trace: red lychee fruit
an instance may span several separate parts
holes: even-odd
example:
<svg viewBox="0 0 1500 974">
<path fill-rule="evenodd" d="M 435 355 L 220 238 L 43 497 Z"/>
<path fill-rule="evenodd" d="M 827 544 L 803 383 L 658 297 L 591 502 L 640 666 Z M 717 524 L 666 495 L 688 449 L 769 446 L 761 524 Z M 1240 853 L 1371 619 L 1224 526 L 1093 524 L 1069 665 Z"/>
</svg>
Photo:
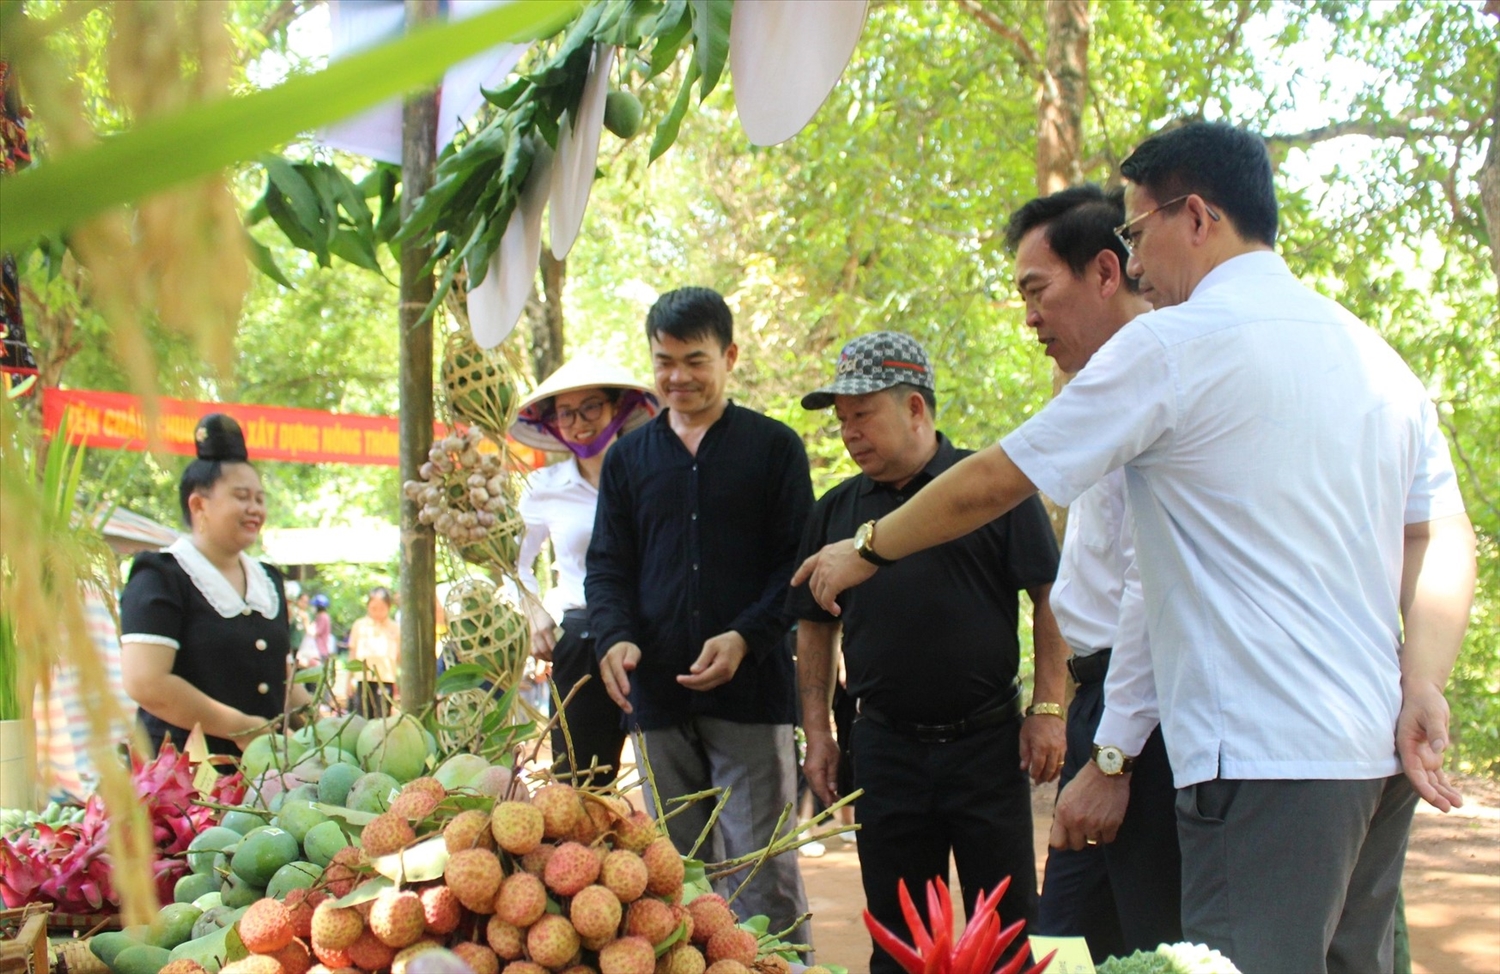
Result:
<svg viewBox="0 0 1500 974">
<path fill-rule="evenodd" d="M 267 955 L 273 958 L 279 963 L 284 974 L 306 974 L 313 965 L 313 957 L 305 942 L 296 938 L 279 950 Z"/>
<path fill-rule="evenodd" d="M 736 926 L 737 919 L 723 898 L 716 894 L 705 894 L 692 900 L 686 907 L 693 919 L 693 931 L 691 939 L 693 943 L 706 944 L 715 933 Z"/>
<path fill-rule="evenodd" d="M 312 917 L 315 907 L 328 896 L 322 890 L 294 889 L 288 892 L 283 902 L 290 913 L 294 937 L 305 941 L 310 938 Z"/>
<path fill-rule="evenodd" d="M 366 863 L 363 852 L 358 846 L 350 845 L 342 848 L 336 853 L 325 870 L 323 877 L 330 893 L 336 897 L 346 896 L 360 879 L 361 874 L 360 870 Z"/>
<path fill-rule="evenodd" d="M 391 974 L 421 974 L 422 968 L 422 962 L 418 959 L 421 955 L 434 950 L 439 949 L 443 946 L 433 939 L 422 939 L 401 949 L 396 953 L 391 963 Z"/>
<path fill-rule="evenodd" d="M 477 943 L 464 941 L 453 945 L 449 949 L 457 956 L 476 974 L 500 974 L 500 961 L 495 952 L 488 947 Z"/>
<path fill-rule="evenodd" d="M 645 812 L 634 811 L 615 825 L 616 847 L 639 853 L 662 836 L 656 824 Z"/>
<path fill-rule="evenodd" d="M 374 901 L 369 920 L 370 928 L 380 940 L 389 946 L 398 949 L 409 946 L 420 939 L 425 930 L 425 913 L 420 897 L 410 890 L 385 889 L 381 891 Z"/>
<path fill-rule="evenodd" d="M 644 862 L 636 853 L 625 850 L 617 849 L 607 854 L 601 868 L 600 882 L 612 891 L 622 903 L 628 903 L 637 899 L 645 892 L 649 879 L 649 873 Z"/>
<path fill-rule="evenodd" d="M 491 830 L 490 817 L 486 812 L 476 809 L 470 809 L 461 812 L 450 821 L 443 831 L 446 846 L 449 853 L 475 848 L 494 849 L 494 840 Z"/>
<path fill-rule="evenodd" d="M 314 956 L 321 962 L 322 966 L 334 971 L 352 968 L 353 964 L 348 955 L 346 949 L 336 949 L 327 947 L 314 943 L 312 948 Z"/>
<path fill-rule="evenodd" d="M 376 971 L 389 967 L 395 956 L 395 950 L 383 942 L 371 930 L 367 929 L 345 950 L 352 965 L 367 971 Z"/>
<path fill-rule="evenodd" d="M 426 930 L 430 933 L 441 936 L 450 933 L 457 928 L 462 918 L 461 903 L 448 885 L 434 885 L 422 890 L 418 894 L 423 907 Z"/>
<path fill-rule="evenodd" d="M 286 946 L 294 937 L 291 913 L 282 902 L 269 898 L 264 898 L 251 905 L 238 921 L 239 936 L 245 947 L 253 953 L 262 954 L 271 954 Z"/>
<path fill-rule="evenodd" d="M 586 814 L 577 790 L 569 784 L 552 784 L 542 787 L 531 799 L 531 805 L 541 811 L 544 819 L 544 836 L 549 839 L 570 839 L 581 820 Z"/>
<path fill-rule="evenodd" d="M 546 891 L 541 879 L 521 871 L 505 878 L 494 901 L 493 912 L 502 919 L 519 928 L 530 927 L 546 910 Z"/>
<path fill-rule="evenodd" d="M 734 960 L 748 967 L 755 963 L 757 952 L 757 944 L 755 936 L 748 931 L 737 927 L 731 927 L 714 933 L 707 942 L 706 955 L 710 964 L 726 959 Z"/>
<path fill-rule="evenodd" d="M 704 974 L 752 974 L 750 968 L 733 959 L 723 959 L 708 966 Z"/>
<path fill-rule="evenodd" d="M 580 944 L 578 935 L 569 921 L 564 917 L 546 913 L 531 926 L 526 935 L 527 950 L 532 959 L 543 966 L 555 970 L 567 965 L 578 952 Z"/>
<path fill-rule="evenodd" d="M 436 779 L 429 777 L 422 777 L 407 783 L 391 804 L 389 810 L 411 820 L 422 820 L 429 816 L 446 796 L 446 791 Z"/>
<path fill-rule="evenodd" d="M 679 854 L 669 838 L 664 837 L 654 841 L 642 852 L 641 857 L 647 868 L 648 874 L 647 890 L 659 896 L 667 896 L 680 893 L 685 877 L 685 868 Z"/>
<path fill-rule="evenodd" d="M 316 953 L 325 948 L 339 952 L 352 944 L 364 929 L 364 922 L 354 909 L 336 907 L 331 899 L 318 904 L 313 914 L 311 929 L 311 943 Z"/>
<path fill-rule="evenodd" d="M 159 970 L 157 974 L 207 974 L 206 969 L 195 961 L 186 958 L 182 958 L 170 962 Z"/>
<path fill-rule="evenodd" d="M 574 927 L 582 938 L 590 940 L 613 937 L 619 927 L 622 915 L 622 905 L 616 896 L 606 887 L 599 885 L 590 885 L 572 897 L 569 909 L 569 915 Z"/>
<path fill-rule="evenodd" d="M 521 956 L 524 943 L 524 934 L 520 929 L 497 916 L 491 916 L 485 929 L 486 941 L 495 954 L 503 960 L 513 960 Z"/>
<path fill-rule="evenodd" d="M 496 855 L 488 850 L 478 848 L 459 851 L 451 855 L 444 871 L 444 881 L 463 906 L 476 913 L 487 914 L 493 911 L 493 904 L 503 876 L 502 868 Z"/>
<path fill-rule="evenodd" d="M 361 834 L 361 845 L 366 855 L 375 858 L 397 852 L 415 840 L 415 832 L 407 819 L 391 810 L 379 815 L 365 826 Z"/>
<path fill-rule="evenodd" d="M 542 842 L 521 858 L 521 866 L 523 870 L 541 878 L 545 873 L 545 866 L 558 847 L 552 843 Z"/>
<path fill-rule="evenodd" d="M 686 943 L 677 943 L 667 950 L 657 961 L 655 974 L 704 974 L 706 966 L 705 958 L 698 949 Z"/>
<path fill-rule="evenodd" d="M 547 887 L 561 896 L 572 896 L 595 881 L 599 877 L 600 865 L 598 858 L 588 847 L 575 842 L 566 842 L 559 846 L 546 863 L 543 877 Z"/>
<path fill-rule="evenodd" d="M 627 935 L 641 936 L 650 942 L 654 947 L 664 941 L 676 931 L 678 924 L 670 906 L 658 899 L 643 897 L 630 904 L 625 915 L 625 928 Z"/>
<path fill-rule="evenodd" d="M 491 818 L 491 830 L 496 843 L 504 850 L 515 855 L 522 855 L 533 850 L 543 839 L 545 821 L 541 810 L 525 802 L 507 801 L 495 804 Z"/>
<path fill-rule="evenodd" d="M 502 970 L 501 974 L 550 974 L 547 969 L 534 962 L 526 960 L 515 960 L 507 964 Z"/>
<path fill-rule="evenodd" d="M 628 936 L 616 940 L 605 946 L 599 953 L 599 963 L 601 974 L 654 974 L 656 958 L 653 947 L 644 938 Z"/>
<path fill-rule="evenodd" d="M 692 917 L 686 906 L 676 903 L 671 906 L 674 918 L 678 925 L 685 926 L 682 943 L 691 943 L 693 938 L 694 924 Z"/>
</svg>

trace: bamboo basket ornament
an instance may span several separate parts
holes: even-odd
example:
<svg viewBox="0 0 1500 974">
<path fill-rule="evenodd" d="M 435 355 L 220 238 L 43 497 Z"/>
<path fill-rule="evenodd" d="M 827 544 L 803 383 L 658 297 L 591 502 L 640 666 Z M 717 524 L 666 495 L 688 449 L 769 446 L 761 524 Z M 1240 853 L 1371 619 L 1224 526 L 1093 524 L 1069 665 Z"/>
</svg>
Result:
<svg viewBox="0 0 1500 974">
<path fill-rule="evenodd" d="M 514 419 L 519 398 L 516 379 L 519 366 L 508 346 L 486 351 L 476 344 L 469 328 L 450 333 L 441 368 L 441 379 L 449 412 L 457 422 L 479 427 L 492 440 L 503 447 L 506 433 Z"/>
<path fill-rule="evenodd" d="M 524 615 L 504 601 L 493 583 L 483 579 L 469 579 L 453 586 L 444 605 L 448 621 L 448 637 L 458 663 L 478 663 L 490 669 L 499 685 L 508 690 L 519 679 L 529 652 L 529 628 Z"/>
</svg>

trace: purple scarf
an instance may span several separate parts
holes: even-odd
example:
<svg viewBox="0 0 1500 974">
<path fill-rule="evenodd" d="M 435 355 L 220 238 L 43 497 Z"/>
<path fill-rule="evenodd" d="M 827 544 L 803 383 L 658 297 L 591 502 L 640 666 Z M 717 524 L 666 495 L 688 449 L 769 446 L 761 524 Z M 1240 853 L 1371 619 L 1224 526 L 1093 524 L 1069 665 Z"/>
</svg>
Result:
<svg viewBox="0 0 1500 974">
<path fill-rule="evenodd" d="M 586 444 L 571 443 L 563 437 L 555 419 L 537 421 L 528 419 L 523 420 L 537 427 L 556 439 L 579 459 L 589 459 L 604 451 L 620 431 L 636 409 L 646 405 L 648 401 L 645 395 L 637 389 L 624 390 L 615 404 L 615 417 L 594 440 Z"/>
</svg>

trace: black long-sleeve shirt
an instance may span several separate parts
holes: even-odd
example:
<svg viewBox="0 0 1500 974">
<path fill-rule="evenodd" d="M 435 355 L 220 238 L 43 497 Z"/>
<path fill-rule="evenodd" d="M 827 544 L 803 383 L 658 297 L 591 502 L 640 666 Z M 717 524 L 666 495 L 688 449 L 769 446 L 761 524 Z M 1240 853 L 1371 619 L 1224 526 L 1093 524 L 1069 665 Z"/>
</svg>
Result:
<svg viewBox="0 0 1500 974">
<path fill-rule="evenodd" d="M 808 462 L 801 440 L 788 426 L 731 402 L 701 441 L 695 457 L 670 426 L 667 412 L 623 438 L 610 449 L 603 468 L 595 525 L 587 557 L 586 594 L 596 651 L 601 655 L 621 641 L 638 644 L 643 658 L 630 678 L 636 722 L 645 729 L 670 727 L 698 714 L 744 723 L 792 723 L 795 719 L 795 672 L 785 636 L 791 622 L 784 604 L 812 494 Z M 744 637 L 749 650 L 733 680 L 708 692 L 692 691 L 675 682 L 699 656 L 706 640 L 732 630 Z"/>
</svg>

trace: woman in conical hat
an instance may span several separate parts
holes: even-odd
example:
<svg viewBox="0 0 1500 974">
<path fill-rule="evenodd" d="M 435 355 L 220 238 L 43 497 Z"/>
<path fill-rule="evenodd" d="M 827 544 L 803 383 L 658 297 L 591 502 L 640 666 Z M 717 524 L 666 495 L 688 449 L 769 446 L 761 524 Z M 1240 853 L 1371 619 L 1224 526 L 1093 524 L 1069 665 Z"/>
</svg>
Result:
<svg viewBox="0 0 1500 974">
<path fill-rule="evenodd" d="M 651 419 L 659 409 L 654 392 L 618 365 L 580 356 L 562 366 L 521 403 L 510 436 L 539 450 L 568 453 L 563 460 L 532 473 L 519 504 L 525 527 L 520 556 L 520 570 L 535 656 L 552 662 L 554 682 L 564 697 L 585 674 L 593 678 L 577 692 L 565 713 L 578 775 L 594 764 L 610 768 L 593 776 L 594 785 L 611 782 L 617 772 L 625 735 L 621 713 L 604 689 L 589 632 L 584 593 L 585 559 L 593 527 L 599 481 L 606 452 L 618 437 Z M 533 565 L 543 544 L 551 539 L 556 582 L 542 601 Z M 552 734 L 553 760 L 568 772 L 566 741 L 559 727 Z"/>
</svg>

